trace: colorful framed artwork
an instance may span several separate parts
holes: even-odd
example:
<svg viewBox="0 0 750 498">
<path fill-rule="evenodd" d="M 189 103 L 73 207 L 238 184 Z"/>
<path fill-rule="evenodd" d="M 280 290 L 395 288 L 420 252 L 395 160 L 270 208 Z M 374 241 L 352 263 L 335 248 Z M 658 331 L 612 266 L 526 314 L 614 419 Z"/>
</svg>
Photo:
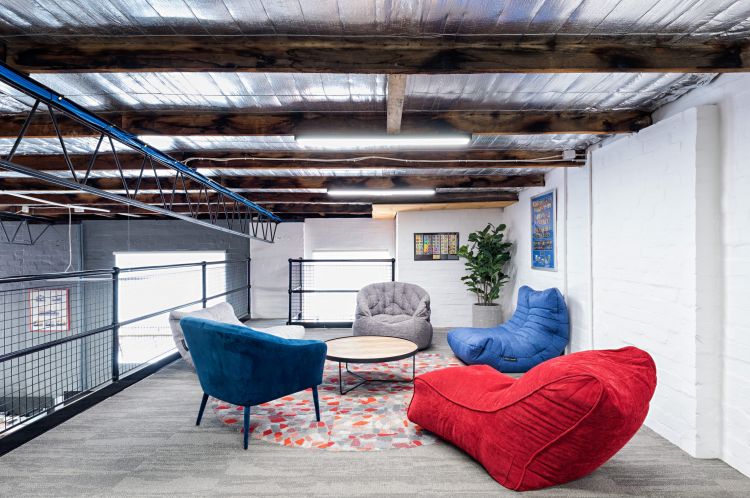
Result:
<svg viewBox="0 0 750 498">
<path fill-rule="evenodd" d="M 556 248 L 556 191 L 552 190 L 531 198 L 530 202 L 531 206 L 531 268 L 540 270 L 557 271 Z"/>
<path fill-rule="evenodd" d="M 459 236 L 458 232 L 448 232 L 444 233 L 414 233 L 414 261 L 420 261 L 451 260 L 458 260 L 458 248 Z"/>
<path fill-rule="evenodd" d="M 70 330 L 70 312 L 69 289 L 65 288 L 63 289 L 33 289 L 29 290 L 29 308 L 28 312 L 29 320 L 29 332 L 66 332 Z"/>
</svg>

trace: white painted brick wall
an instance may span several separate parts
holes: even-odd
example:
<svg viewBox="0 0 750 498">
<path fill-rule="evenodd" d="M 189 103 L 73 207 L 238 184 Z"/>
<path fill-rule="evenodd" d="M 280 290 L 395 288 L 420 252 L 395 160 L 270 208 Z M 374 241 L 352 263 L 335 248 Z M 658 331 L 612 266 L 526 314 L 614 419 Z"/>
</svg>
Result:
<svg viewBox="0 0 750 498">
<path fill-rule="evenodd" d="M 720 245 L 708 226 L 704 232 L 698 222 L 715 222 L 718 216 L 709 214 L 719 192 L 710 183 L 718 162 L 717 136 L 713 136 L 719 115 L 713 107 L 687 110 L 631 136 L 612 141 L 592 152 L 593 209 L 592 250 L 593 255 L 594 341 L 595 348 L 613 348 L 632 344 L 647 350 L 656 361 L 659 381 L 646 424 L 694 456 L 719 457 L 717 424 L 720 363 L 715 348 L 720 342 L 720 314 L 712 287 L 716 280 L 716 272 L 708 270 L 719 259 Z"/>
<path fill-rule="evenodd" d="M 514 242 L 512 277 L 504 293 L 503 306 L 506 317 L 510 317 L 515 308 L 519 287 L 526 285 L 538 290 L 555 287 L 564 294 L 571 317 L 571 330 L 570 351 L 579 351 L 591 348 L 590 253 L 590 224 L 589 183 L 590 169 L 588 165 L 578 168 L 553 170 L 545 176 L 545 187 L 522 190 L 519 196 L 519 202 L 504 209 L 503 222 L 507 224 L 509 240 Z M 530 240 L 530 198 L 551 189 L 557 190 L 557 251 L 558 269 L 554 272 L 531 269 Z"/>
<path fill-rule="evenodd" d="M 305 221 L 305 229 L 304 258 L 312 258 L 314 251 L 336 250 L 340 251 L 379 250 L 388 251 L 392 258 L 395 254 L 395 222 L 391 220 L 379 220 L 355 218 L 350 219 L 342 218 L 333 218 L 331 219 L 309 219 Z"/>
<path fill-rule="evenodd" d="M 302 257 L 311 259 L 314 251 L 339 250 L 386 250 L 392 258 L 395 254 L 395 221 L 388 220 L 331 218 L 333 219 L 309 219 L 302 223 L 283 223 L 278 226 L 275 243 L 270 245 L 262 242 L 251 241 L 250 247 L 253 264 L 252 278 L 253 286 L 253 316 L 257 318 L 285 318 L 288 314 L 288 260 Z"/>
<path fill-rule="evenodd" d="M 414 261 L 413 248 L 413 234 L 420 232 L 459 232 L 460 244 L 468 244 L 468 233 L 485 227 L 487 223 L 500 224 L 502 216 L 502 209 L 481 209 L 477 210 L 456 210 L 413 212 L 398 213 L 396 222 L 397 244 L 397 280 L 418 284 L 430 294 L 432 311 L 432 322 L 435 327 L 471 326 L 471 307 L 476 300 L 460 279 L 466 273 L 463 260 L 425 261 Z"/>
<path fill-rule="evenodd" d="M 300 258 L 304 253 L 304 223 L 281 223 L 277 228 L 275 240 L 273 244 L 252 240 L 250 244 L 251 256 L 253 260 L 252 276 L 252 305 L 254 318 L 275 318 L 288 317 L 288 259 L 293 258 Z"/>
<path fill-rule="evenodd" d="M 722 404 L 721 420 L 716 423 L 722 427 L 722 459 L 750 477 L 750 322 L 747 317 L 750 306 L 750 191 L 750 125 L 748 121 L 750 114 L 750 74 L 727 75 L 721 76 L 712 84 L 694 91 L 655 113 L 655 120 L 660 121 L 695 106 L 714 104 L 719 107 L 720 121 L 719 125 L 721 161 L 719 172 L 721 176 L 721 235 L 723 250 L 721 262 L 723 307 Z"/>
<path fill-rule="evenodd" d="M 508 240 L 514 244 L 512 254 L 511 279 L 505 289 L 502 297 L 505 319 L 509 318 L 515 309 L 517 300 L 518 290 L 521 286 L 526 285 L 538 290 L 555 287 L 565 294 L 565 235 L 564 231 L 565 209 L 565 196 L 564 173 L 561 168 L 545 175 L 545 187 L 526 189 L 519 193 L 519 202 L 503 209 L 502 221 L 508 226 L 507 232 Z M 535 270 L 531 268 L 531 251 L 530 228 L 531 219 L 530 204 L 530 198 L 550 190 L 557 190 L 557 217 L 556 232 L 557 238 L 556 247 L 557 271 Z"/>
</svg>

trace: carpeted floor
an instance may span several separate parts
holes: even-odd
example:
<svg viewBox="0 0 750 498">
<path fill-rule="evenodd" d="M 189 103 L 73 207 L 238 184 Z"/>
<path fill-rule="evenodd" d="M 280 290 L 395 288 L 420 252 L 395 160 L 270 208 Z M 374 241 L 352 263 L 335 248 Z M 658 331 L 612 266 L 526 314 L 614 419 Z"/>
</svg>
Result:
<svg viewBox="0 0 750 498">
<path fill-rule="evenodd" d="M 200 389 L 193 373 L 180 361 L 107 400 L 18 449 L 0 458 L 0 496 L 124 496 L 182 495 L 221 496 L 236 495 L 259 496 L 360 496 L 433 495 L 510 496 L 516 494 L 499 486 L 469 457 L 447 444 L 440 443 L 420 448 L 371 452 L 336 452 L 289 448 L 252 439 L 249 451 L 242 451 L 240 435 L 217 420 L 209 411 L 201 428 L 193 425 L 200 398 Z M 645 427 L 618 455 L 591 476 L 558 488 L 524 494 L 530 496 L 585 497 L 619 496 L 710 497 L 750 496 L 750 480 L 718 460 L 695 460 Z M 309 337 L 330 338 L 349 333 L 341 330 L 310 330 Z M 437 331 L 433 352 L 448 352 L 444 331 Z"/>
</svg>

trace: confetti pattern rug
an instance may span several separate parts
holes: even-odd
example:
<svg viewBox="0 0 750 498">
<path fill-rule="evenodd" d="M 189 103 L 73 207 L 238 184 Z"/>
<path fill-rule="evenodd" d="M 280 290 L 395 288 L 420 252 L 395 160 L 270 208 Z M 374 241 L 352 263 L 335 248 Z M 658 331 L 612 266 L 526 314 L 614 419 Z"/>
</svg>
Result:
<svg viewBox="0 0 750 498">
<path fill-rule="evenodd" d="M 410 448 L 431 444 L 437 441 L 435 437 L 407 419 L 406 411 L 413 392 L 413 383 L 368 383 L 342 396 L 338 389 L 338 366 L 336 362 L 326 361 L 322 385 L 319 387 L 321 422 L 316 422 L 311 390 L 302 391 L 252 408 L 250 421 L 251 437 L 272 443 L 303 448 L 314 448 L 338 451 L 365 451 Z M 371 378 L 391 379 L 396 378 L 412 378 L 412 358 L 404 360 L 387 363 L 355 365 L 351 364 L 350 369 Z M 418 353 L 416 360 L 416 375 L 443 368 L 461 366 L 460 362 L 455 357 L 432 353 Z M 242 431 L 243 408 L 210 398 L 214 412 L 223 423 Z M 342 368 L 345 390 L 360 381 L 349 374 Z"/>
</svg>

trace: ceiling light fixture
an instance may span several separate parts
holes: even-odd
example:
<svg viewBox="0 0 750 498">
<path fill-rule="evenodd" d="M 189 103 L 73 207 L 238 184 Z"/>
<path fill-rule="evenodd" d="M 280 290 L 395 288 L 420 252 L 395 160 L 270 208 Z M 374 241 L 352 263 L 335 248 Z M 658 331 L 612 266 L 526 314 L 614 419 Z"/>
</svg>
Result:
<svg viewBox="0 0 750 498">
<path fill-rule="evenodd" d="M 329 196 L 338 197 L 346 197 L 369 196 L 379 197 L 400 196 L 430 196 L 436 193 L 435 189 L 330 189 L 326 192 Z"/>
<path fill-rule="evenodd" d="M 385 135 L 379 136 L 298 136 L 294 139 L 299 145 L 332 149 L 348 149 L 362 147 L 398 147 L 419 146 L 435 148 L 464 146 L 469 144 L 471 140 L 471 135 L 431 136 Z"/>
<path fill-rule="evenodd" d="M 51 206 L 61 207 L 63 208 L 72 209 L 79 213 L 79 210 L 109 213 L 110 211 L 106 209 L 60 203 L 23 194 L 12 191 L 0 190 L 0 193 L 31 201 Z"/>
</svg>

